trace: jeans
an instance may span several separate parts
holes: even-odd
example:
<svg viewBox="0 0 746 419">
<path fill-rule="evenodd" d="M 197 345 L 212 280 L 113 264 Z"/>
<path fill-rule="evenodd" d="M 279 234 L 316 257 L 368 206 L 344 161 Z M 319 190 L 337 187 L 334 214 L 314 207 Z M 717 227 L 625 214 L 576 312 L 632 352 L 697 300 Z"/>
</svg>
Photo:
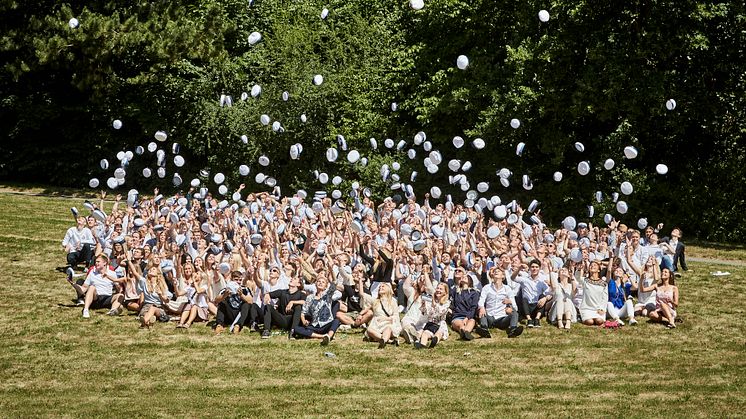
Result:
<svg viewBox="0 0 746 419">
<path fill-rule="evenodd" d="M 501 330 L 507 330 L 508 328 L 512 329 L 517 327 L 519 318 L 517 311 L 512 311 L 511 313 L 505 316 L 499 318 L 495 318 L 491 316 L 486 315 L 480 319 L 480 326 L 485 329 L 492 328 L 497 328 Z"/>
<path fill-rule="evenodd" d="M 299 325 L 294 329 L 295 335 L 308 338 L 312 337 L 312 333 L 322 334 L 326 334 L 330 332 L 336 332 L 340 324 L 339 320 L 335 318 L 334 320 L 322 326 L 314 326 L 310 324 L 307 326 L 303 326 Z"/>
<path fill-rule="evenodd" d="M 296 329 L 300 322 L 300 317 L 302 309 L 302 305 L 294 305 L 291 314 L 282 314 L 272 305 L 265 305 L 264 318 L 264 330 L 270 330 L 271 326 L 273 325 L 281 329 L 288 330 Z"/>
<path fill-rule="evenodd" d="M 87 267 L 92 265 L 93 254 L 93 250 L 90 244 L 84 244 L 81 249 L 81 250 L 73 252 L 67 254 L 67 263 L 70 267 L 75 268 L 81 263 L 85 263 Z"/>
</svg>

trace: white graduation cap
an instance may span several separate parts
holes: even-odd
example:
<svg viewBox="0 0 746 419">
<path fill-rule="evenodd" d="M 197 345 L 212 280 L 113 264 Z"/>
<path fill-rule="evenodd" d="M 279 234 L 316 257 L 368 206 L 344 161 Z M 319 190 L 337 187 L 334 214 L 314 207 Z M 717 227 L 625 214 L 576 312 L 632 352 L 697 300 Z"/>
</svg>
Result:
<svg viewBox="0 0 746 419">
<path fill-rule="evenodd" d="M 240 138 L 243 143 L 244 144 L 248 144 L 248 137 L 245 135 L 241 135 Z"/>
<path fill-rule="evenodd" d="M 518 223 L 519 219 L 518 215 L 514 213 L 512 213 L 508 216 L 507 221 L 507 223 L 511 225 Z"/>
<path fill-rule="evenodd" d="M 563 176 L 563 175 L 561 172 L 557 171 L 553 174 L 553 179 L 555 182 L 559 182 L 562 180 Z"/>
<path fill-rule="evenodd" d="M 118 129 L 117 130 L 122 128 L 122 121 L 118 119 L 117 119 L 113 121 L 112 125 L 114 129 Z"/>
<path fill-rule="evenodd" d="M 77 29 L 79 26 L 79 21 L 78 19 L 73 17 L 68 22 L 68 26 L 72 29 Z"/>
<path fill-rule="evenodd" d="M 242 176 L 246 176 L 250 173 L 250 169 L 247 165 L 243 164 L 239 166 L 239 174 Z"/>
<path fill-rule="evenodd" d="M 438 165 L 443 162 L 442 161 L 442 156 L 440 152 L 436 150 L 430 152 L 429 157 L 434 165 Z"/>
<path fill-rule="evenodd" d="M 512 118 L 510 122 L 510 126 L 515 129 L 519 128 L 521 124 L 520 120 L 515 118 Z"/>
<path fill-rule="evenodd" d="M 261 166 L 266 167 L 269 165 L 270 161 L 270 159 L 265 155 L 263 155 L 259 157 L 258 162 Z"/>
<path fill-rule="evenodd" d="M 501 220 L 507 217 L 507 209 L 505 205 L 497 205 L 496 207 L 495 205 L 493 212 L 496 219 Z"/>
<path fill-rule="evenodd" d="M 432 186 L 430 190 L 430 195 L 435 199 L 439 199 L 441 195 L 441 191 L 439 187 L 435 186 Z"/>
<path fill-rule="evenodd" d="M 432 225 L 431 230 L 432 234 L 436 237 L 442 238 L 444 236 L 445 230 L 443 226 L 437 225 Z"/>
<path fill-rule="evenodd" d="M 300 118 L 303 123 L 307 122 L 307 118 L 305 114 L 301 114 Z"/>
<path fill-rule="evenodd" d="M 587 208 L 588 217 L 592 219 L 595 213 L 595 210 L 593 205 L 589 205 Z"/>
<path fill-rule="evenodd" d="M 263 183 L 267 177 L 267 176 L 260 172 L 255 175 L 255 182 L 259 184 Z"/>
<path fill-rule="evenodd" d="M 644 230 L 648 225 L 648 222 L 646 218 L 640 218 L 638 221 L 638 227 L 640 230 Z"/>
<path fill-rule="evenodd" d="M 549 12 L 546 10 L 540 10 L 538 14 L 538 17 L 541 22 L 548 22 L 548 21 L 550 18 Z"/>
<path fill-rule="evenodd" d="M 327 183 L 329 179 L 327 174 L 325 173 L 320 173 L 318 179 L 320 183 L 325 184 Z"/>
<path fill-rule="evenodd" d="M 633 191 L 633 186 L 630 182 L 626 181 L 622 183 L 620 187 L 621 192 L 625 195 L 630 195 Z"/>
<path fill-rule="evenodd" d="M 577 225 L 575 218 L 571 216 L 568 216 L 563 220 L 562 224 L 563 228 L 570 231 L 575 230 L 575 229 Z"/>
<path fill-rule="evenodd" d="M 426 139 L 426 135 L 423 131 L 419 131 L 414 137 L 414 144 L 417 146 L 421 145 Z"/>
<path fill-rule="evenodd" d="M 178 173 L 174 173 L 173 177 L 172 178 L 172 182 L 174 186 L 180 186 L 182 182 L 183 181 L 181 177 Z"/>
<path fill-rule="evenodd" d="M 618 201 L 616 204 L 616 208 L 619 213 L 622 214 L 626 214 L 626 213 L 628 210 L 628 206 L 625 201 Z"/>
<path fill-rule="evenodd" d="M 329 13 L 329 10 L 327 8 L 323 8 L 320 15 L 321 19 L 326 19 Z"/>
<path fill-rule="evenodd" d="M 525 190 L 532 190 L 533 186 L 533 184 L 528 175 L 523 175 L 522 180 L 522 185 Z"/>
<path fill-rule="evenodd" d="M 412 9 L 417 10 L 421 10 L 424 6 L 424 1 L 422 0 L 410 0 L 409 4 Z"/>
<path fill-rule="evenodd" d="M 397 144 L 397 151 L 399 151 L 403 150 L 406 146 L 406 141 L 402 140 L 400 140 Z"/>
<path fill-rule="evenodd" d="M 410 176 L 410 182 L 414 182 L 418 174 L 418 172 L 417 171 L 413 171 Z"/>
<path fill-rule="evenodd" d="M 615 204 L 617 202 L 619 197 L 619 193 L 617 192 L 613 192 L 612 195 L 612 200 Z"/>
<path fill-rule="evenodd" d="M 278 121 L 274 121 L 272 125 L 272 128 L 274 132 L 284 132 L 284 130 L 282 127 L 280 122 Z"/>
<path fill-rule="evenodd" d="M 469 171 L 472 167 L 472 163 L 469 161 L 467 161 L 462 165 L 461 170 L 465 172 Z"/>
<path fill-rule="evenodd" d="M 257 43 L 261 40 L 262 36 L 260 33 L 255 31 L 255 32 L 250 33 L 249 38 L 248 36 L 248 41 L 250 45 L 253 45 Z"/>
<path fill-rule="evenodd" d="M 228 191 L 228 189 L 226 185 L 220 185 L 218 189 L 218 191 L 221 195 L 225 195 Z"/>
<path fill-rule="evenodd" d="M 583 258 L 582 252 L 579 247 L 578 249 L 577 247 L 571 250 L 569 256 L 572 261 L 576 263 L 577 263 L 581 262 Z"/>
<path fill-rule="evenodd" d="M 322 84 L 324 80 L 323 76 L 319 74 L 318 74 L 313 77 L 313 84 L 318 86 Z"/>
<path fill-rule="evenodd" d="M 517 156 L 521 156 L 523 153 L 525 147 L 525 143 L 524 142 L 520 142 L 516 147 L 516 154 Z"/>
<path fill-rule="evenodd" d="M 240 192 L 237 192 L 237 191 L 232 194 L 232 199 L 236 202 L 240 201 L 241 200 L 241 196 Z"/>
<path fill-rule="evenodd" d="M 398 108 L 398 104 L 396 102 L 392 102 L 391 105 L 391 110 L 394 112 L 396 112 Z"/>
<path fill-rule="evenodd" d="M 409 159 L 415 159 L 416 157 L 416 150 L 414 149 L 409 149 L 407 153 Z"/>
<path fill-rule="evenodd" d="M 452 142 L 455 148 L 460 149 L 464 144 L 465 143 L 463 138 L 459 136 L 454 136 Z"/>
<path fill-rule="evenodd" d="M 534 200 L 532 200 L 527 208 L 528 211 L 533 213 L 537 210 L 539 203 L 535 198 Z"/>
<path fill-rule="evenodd" d="M 394 171 L 398 171 L 401 167 L 401 165 L 397 162 L 393 162 L 391 166 L 392 170 Z"/>
<path fill-rule="evenodd" d="M 377 142 L 375 138 L 370 138 L 370 140 L 369 140 L 371 148 L 375 150 L 376 148 L 377 150 Z"/>
<path fill-rule="evenodd" d="M 604 215 L 604 221 L 607 225 L 611 223 L 613 220 L 613 219 L 612 215 L 607 213 L 607 214 Z"/>
<path fill-rule="evenodd" d="M 151 169 L 149 168 L 144 168 L 142 171 L 142 173 L 143 177 L 148 178 L 152 175 Z M 116 179 L 115 180 L 116 182 Z"/>
<path fill-rule="evenodd" d="M 469 64 L 469 60 L 467 56 L 463 55 L 459 55 L 457 58 L 457 68 L 461 70 L 465 70 L 468 66 Z"/>
<path fill-rule="evenodd" d="M 394 142 L 392 139 L 388 138 L 384 140 L 384 143 L 385 147 L 390 149 L 394 147 Z"/>
<path fill-rule="evenodd" d="M 273 188 L 276 186 L 277 182 L 277 181 L 275 178 L 271 177 L 266 177 L 265 181 L 264 179 L 264 184 L 269 187 Z"/>
<path fill-rule="evenodd" d="M 285 91 L 284 91 L 281 96 L 283 101 L 288 101 L 289 99 L 289 92 Z"/>
<path fill-rule="evenodd" d="M 260 117 L 260 120 L 261 124 L 266 126 L 267 125 L 270 123 L 270 118 L 268 115 L 264 114 L 263 113 Z"/>
<path fill-rule="evenodd" d="M 501 177 L 500 180 L 501 185 L 504 187 L 509 187 L 510 183 L 510 181 L 506 178 Z"/>
<path fill-rule="evenodd" d="M 472 141 L 472 145 L 475 149 L 480 150 L 484 148 L 485 146 L 485 141 L 481 138 L 476 138 L 476 139 Z"/>
<path fill-rule="evenodd" d="M 335 186 L 337 186 L 341 184 L 342 182 L 342 178 L 339 176 L 334 176 L 332 180 L 332 184 Z"/>
<path fill-rule="evenodd" d="M 611 170 L 615 166 L 615 162 L 613 159 L 609 158 L 604 163 L 604 168 L 607 170 Z"/>
<path fill-rule="evenodd" d="M 220 173 L 217 173 L 213 178 L 214 182 L 219 185 L 223 183 L 225 179 L 225 178 L 224 174 Z"/>
<path fill-rule="evenodd" d="M 144 154 L 145 148 L 142 146 L 137 146 L 135 149 L 135 153 L 138 155 L 140 155 Z"/>
<path fill-rule="evenodd" d="M 632 146 L 626 146 L 624 149 L 624 154 L 627 159 L 633 159 L 637 157 L 638 156 L 638 152 L 636 148 Z"/>
<path fill-rule="evenodd" d="M 456 172 L 460 169 L 461 164 L 459 160 L 453 159 L 451 160 L 450 160 L 447 166 L 451 171 Z"/>
<path fill-rule="evenodd" d="M 673 99 L 668 99 L 666 102 L 665 107 L 666 105 L 667 110 L 671 111 L 675 109 L 677 104 L 676 105 L 676 101 Z"/>
<path fill-rule="evenodd" d="M 248 99 L 249 95 L 246 91 L 242 92 L 240 97 L 241 101 L 246 101 Z"/>
<path fill-rule="evenodd" d="M 155 139 L 158 141 L 162 142 L 166 141 L 167 137 L 168 137 L 166 132 L 161 130 L 158 130 L 154 135 Z"/>
<path fill-rule="evenodd" d="M 326 157 L 329 162 L 335 162 L 338 157 L 338 151 L 334 148 L 328 148 L 326 152 Z"/>
<path fill-rule="evenodd" d="M 185 163 L 185 162 L 184 158 L 180 155 L 178 155 L 174 157 L 174 165 L 178 167 L 182 167 Z"/>
<path fill-rule="evenodd" d="M 577 151 L 583 153 L 585 149 L 584 145 L 580 142 L 575 142 L 574 146 Z"/>
<path fill-rule="evenodd" d="M 486 182 L 479 182 L 477 185 L 477 191 L 481 193 L 485 193 L 489 188 L 489 184 Z"/>
<path fill-rule="evenodd" d="M 588 161 L 583 161 L 578 164 L 577 170 L 579 174 L 583 176 L 587 175 L 590 171 L 590 165 Z"/>
<path fill-rule="evenodd" d="M 101 169 L 106 170 L 108 169 L 109 165 L 109 164 L 108 160 L 105 159 L 101 159 L 100 161 L 100 165 Z"/>
<path fill-rule="evenodd" d="M 262 89 L 260 85 L 256 85 L 256 84 L 252 86 L 251 91 L 251 96 L 255 98 L 262 94 Z"/>
<path fill-rule="evenodd" d="M 89 187 L 92 188 L 97 188 L 99 185 L 99 180 L 96 178 L 91 178 L 89 182 Z"/>
<path fill-rule="evenodd" d="M 423 144 L 423 150 L 427 151 L 425 152 L 430 152 L 432 149 L 432 143 L 429 141 L 425 141 Z"/>
<path fill-rule="evenodd" d="M 660 164 L 656 165 L 656 172 L 661 175 L 664 175 L 668 173 L 668 167 L 664 164 Z"/>
</svg>

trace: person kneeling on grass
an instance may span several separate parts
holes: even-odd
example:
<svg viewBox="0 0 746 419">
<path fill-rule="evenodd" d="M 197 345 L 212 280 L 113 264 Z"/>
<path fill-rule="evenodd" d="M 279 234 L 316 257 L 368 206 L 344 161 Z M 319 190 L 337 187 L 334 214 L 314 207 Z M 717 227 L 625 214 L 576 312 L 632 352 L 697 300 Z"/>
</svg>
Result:
<svg viewBox="0 0 746 419">
<path fill-rule="evenodd" d="M 302 307 L 301 318 L 301 325 L 298 325 L 295 330 L 295 335 L 306 338 L 320 339 L 322 347 L 328 345 L 340 324 L 339 320 L 335 318 L 335 315 L 332 308 L 333 302 L 333 297 L 336 290 L 336 286 L 331 286 L 329 280 L 325 275 L 318 274 L 315 282 L 316 292 L 307 297 Z"/>
<path fill-rule="evenodd" d="M 505 276 L 504 272 L 495 265 L 489 271 L 489 276 L 492 282 L 482 288 L 479 301 L 478 315 L 481 327 L 488 332 L 486 337 L 490 337 L 488 328 L 497 328 L 506 331 L 508 337 L 513 338 L 519 336 L 523 331 L 523 327 L 518 325 L 519 319 L 515 299 L 510 288 L 503 283 Z"/>
<path fill-rule="evenodd" d="M 415 349 L 421 349 L 427 347 L 434 348 L 440 340 L 447 338 L 447 327 L 445 320 L 450 306 L 449 297 L 449 291 L 446 283 L 440 282 L 436 288 L 432 299 L 421 299 L 420 308 L 421 314 L 427 320 L 420 335 L 419 340 L 414 342 Z"/>
<path fill-rule="evenodd" d="M 77 291 L 85 296 L 84 307 L 82 313 L 83 318 L 90 318 L 90 309 L 107 308 L 111 309 L 108 314 L 112 315 L 119 314 L 123 300 L 123 295 L 119 293 L 114 294 L 114 284 L 118 282 L 123 282 L 126 280 L 118 278 L 115 272 L 109 265 L 109 260 L 104 254 L 100 254 L 95 258 L 94 267 L 90 269 L 82 286 L 76 284 L 70 281 Z"/>
</svg>

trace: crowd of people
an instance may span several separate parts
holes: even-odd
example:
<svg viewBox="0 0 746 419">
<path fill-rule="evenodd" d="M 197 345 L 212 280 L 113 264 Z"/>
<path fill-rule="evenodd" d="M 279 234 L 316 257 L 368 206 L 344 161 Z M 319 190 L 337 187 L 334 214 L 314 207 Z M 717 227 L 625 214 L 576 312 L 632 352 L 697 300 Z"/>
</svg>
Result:
<svg viewBox="0 0 746 419">
<path fill-rule="evenodd" d="M 67 277 L 85 319 L 96 309 L 106 309 L 111 317 L 134 311 L 142 328 L 172 321 L 176 328 L 190 328 L 196 323 L 211 324 L 215 333 L 240 333 L 246 328 L 267 340 L 275 329 L 292 338 L 318 339 L 322 345 L 329 345 L 338 330 L 364 328 L 364 340 L 377 343 L 380 348 L 405 342 L 417 349 L 432 348 L 455 333 L 460 339 L 489 338 L 499 329 L 509 338 L 519 337 L 526 329 L 550 325 L 569 331 L 573 324 L 604 327 L 636 324 L 642 318 L 676 329 L 679 294 L 676 282 L 678 264 L 686 271 L 681 231 L 675 227 L 667 238 L 658 238 L 662 224 L 639 231 L 614 220 L 602 227 L 582 222 L 554 230 L 545 225 L 535 204 L 524 210 L 517 202 L 501 203 L 498 199 L 486 200 L 479 206 L 432 202 L 428 193 L 420 203 L 410 192 L 373 203 L 369 191 L 354 183 L 349 204 L 318 191 L 311 196 L 300 190 L 291 197 L 282 197 L 277 187 L 273 193 L 245 193 L 231 203 L 211 195 L 204 188 L 166 198 L 157 192 L 148 200 L 131 192 L 124 203 L 118 194 L 106 213 L 104 191 L 98 204 L 86 201 L 89 217 L 73 209 L 77 225 L 69 229 L 61 243 L 67 255 Z"/>
</svg>

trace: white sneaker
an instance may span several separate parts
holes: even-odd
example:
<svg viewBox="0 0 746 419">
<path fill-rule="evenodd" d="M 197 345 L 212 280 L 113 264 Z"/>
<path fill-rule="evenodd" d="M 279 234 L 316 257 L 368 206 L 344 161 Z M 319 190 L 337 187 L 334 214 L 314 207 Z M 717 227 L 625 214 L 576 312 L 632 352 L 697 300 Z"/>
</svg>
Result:
<svg viewBox="0 0 746 419">
<path fill-rule="evenodd" d="M 625 325 L 623 321 L 621 319 L 617 319 L 617 321 L 620 326 L 624 326 Z"/>
<path fill-rule="evenodd" d="M 629 324 L 632 325 L 636 325 L 638 322 L 635 318 L 632 318 L 629 320 Z"/>
<path fill-rule="evenodd" d="M 90 314 L 88 309 L 84 309 L 82 315 L 82 317 L 86 319 L 89 318 L 90 318 Z"/>
<path fill-rule="evenodd" d="M 338 329 L 338 330 L 342 332 L 346 332 L 351 330 L 351 326 L 349 325 L 340 325 Z"/>
<path fill-rule="evenodd" d="M 398 308 L 400 313 L 404 313 L 406 309 L 403 305 L 399 305 Z"/>
</svg>

